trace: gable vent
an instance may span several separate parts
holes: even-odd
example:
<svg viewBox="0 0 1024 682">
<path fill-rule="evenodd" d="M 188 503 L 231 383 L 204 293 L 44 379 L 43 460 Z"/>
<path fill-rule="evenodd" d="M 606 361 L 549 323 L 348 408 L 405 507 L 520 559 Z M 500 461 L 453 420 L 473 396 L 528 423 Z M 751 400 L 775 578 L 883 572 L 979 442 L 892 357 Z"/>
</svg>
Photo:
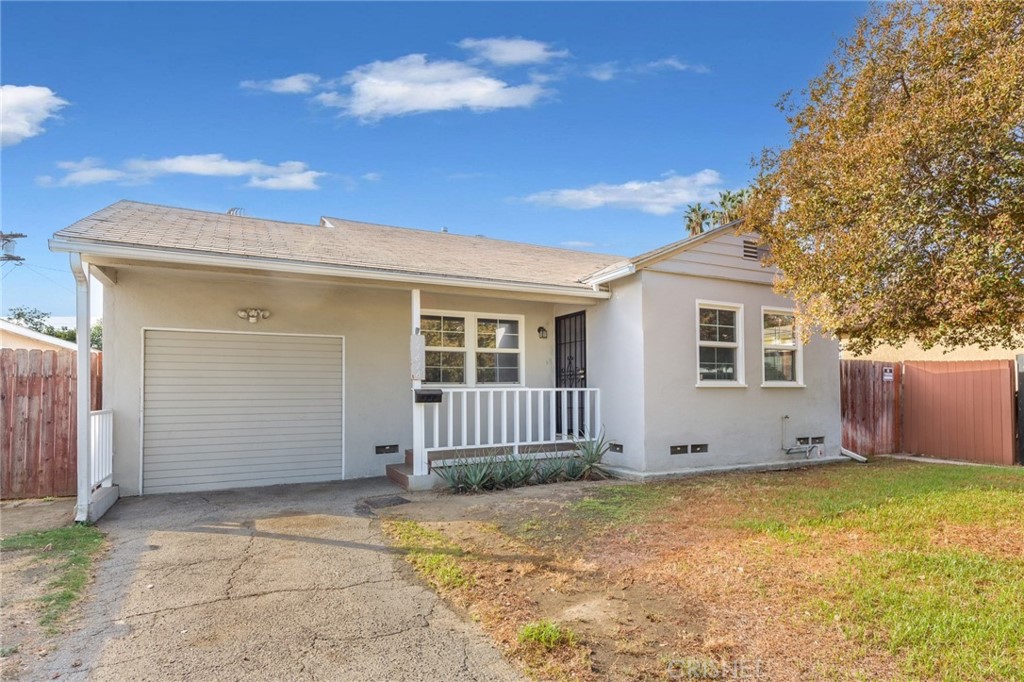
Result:
<svg viewBox="0 0 1024 682">
<path fill-rule="evenodd" d="M 760 256 L 757 242 L 753 240 L 743 240 L 743 258 L 751 260 L 759 260 L 759 256 Z"/>
</svg>

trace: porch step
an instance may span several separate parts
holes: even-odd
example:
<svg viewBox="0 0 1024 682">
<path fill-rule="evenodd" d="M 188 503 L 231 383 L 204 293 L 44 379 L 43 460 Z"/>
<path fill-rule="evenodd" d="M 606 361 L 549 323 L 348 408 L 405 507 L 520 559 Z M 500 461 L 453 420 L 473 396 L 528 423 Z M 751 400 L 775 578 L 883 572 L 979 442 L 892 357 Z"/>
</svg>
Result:
<svg viewBox="0 0 1024 682">
<path fill-rule="evenodd" d="M 407 490 L 408 491 L 409 477 L 413 475 L 413 468 L 411 463 L 398 464 L 390 464 L 386 465 L 386 475 L 388 479 Z"/>
</svg>

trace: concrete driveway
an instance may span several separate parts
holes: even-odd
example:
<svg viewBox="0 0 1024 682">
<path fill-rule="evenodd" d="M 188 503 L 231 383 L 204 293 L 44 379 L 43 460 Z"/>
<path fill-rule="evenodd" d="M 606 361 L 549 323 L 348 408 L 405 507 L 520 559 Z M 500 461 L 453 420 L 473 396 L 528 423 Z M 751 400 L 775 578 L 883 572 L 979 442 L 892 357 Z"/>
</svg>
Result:
<svg viewBox="0 0 1024 682">
<path fill-rule="evenodd" d="M 485 635 L 450 610 L 429 590 L 411 578 L 400 557 L 387 549 L 375 525 L 358 504 L 364 498 L 402 493 L 386 480 L 296 485 L 206 493 L 151 496 L 121 500 L 100 524 L 113 545 L 109 555 L 101 561 L 92 595 L 75 632 L 47 660 L 34 679 L 51 679 L 128 680 L 509 680 L 519 679 Z"/>
</svg>

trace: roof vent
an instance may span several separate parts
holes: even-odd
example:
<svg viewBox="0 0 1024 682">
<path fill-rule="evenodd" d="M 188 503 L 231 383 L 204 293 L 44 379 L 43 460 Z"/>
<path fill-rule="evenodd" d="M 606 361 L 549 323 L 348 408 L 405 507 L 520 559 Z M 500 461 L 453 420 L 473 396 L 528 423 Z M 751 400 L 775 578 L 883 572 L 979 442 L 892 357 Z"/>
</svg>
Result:
<svg viewBox="0 0 1024 682">
<path fill-rule="evenodd" d="M 759 260 L 760 255 L 757 242 L 753 240 L 743 240 L 743 258 L 750 260 Z"/>
<path fill-rule="evenodd" d="M 243 216 L 245 212 L 243 207 L 231 207 L 226 213 L 231 216 Z"/>
</svg>

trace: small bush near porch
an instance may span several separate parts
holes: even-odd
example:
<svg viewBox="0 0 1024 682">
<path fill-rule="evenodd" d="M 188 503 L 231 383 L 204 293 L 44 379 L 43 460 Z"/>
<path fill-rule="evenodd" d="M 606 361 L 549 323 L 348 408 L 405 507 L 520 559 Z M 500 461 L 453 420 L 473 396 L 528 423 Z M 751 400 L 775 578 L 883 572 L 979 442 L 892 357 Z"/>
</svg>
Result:
<svg viewBox="0 0 1024 682">
<path fill-rule="evenodd" d="M 407 540 L 411 522 L 429 531 L 466 580 L 448 586 L 431 581 L 451 602 L 465 608 L 525 670 L 542 679 L 863 679 L 1024 680 L 1024 470 L 950 466 L 882 460 L 865 465 L 832 465 L 778 473 L 716 475 L 654 485 L 591 482 L 527 488 L 481 496 L 445 497 L 393 509 L 404 525 L 385 519 L 385 528 Z M 520 633 L 538 623 L 573 635 L 551 646 L 528 646 Z"/>
</svg>

